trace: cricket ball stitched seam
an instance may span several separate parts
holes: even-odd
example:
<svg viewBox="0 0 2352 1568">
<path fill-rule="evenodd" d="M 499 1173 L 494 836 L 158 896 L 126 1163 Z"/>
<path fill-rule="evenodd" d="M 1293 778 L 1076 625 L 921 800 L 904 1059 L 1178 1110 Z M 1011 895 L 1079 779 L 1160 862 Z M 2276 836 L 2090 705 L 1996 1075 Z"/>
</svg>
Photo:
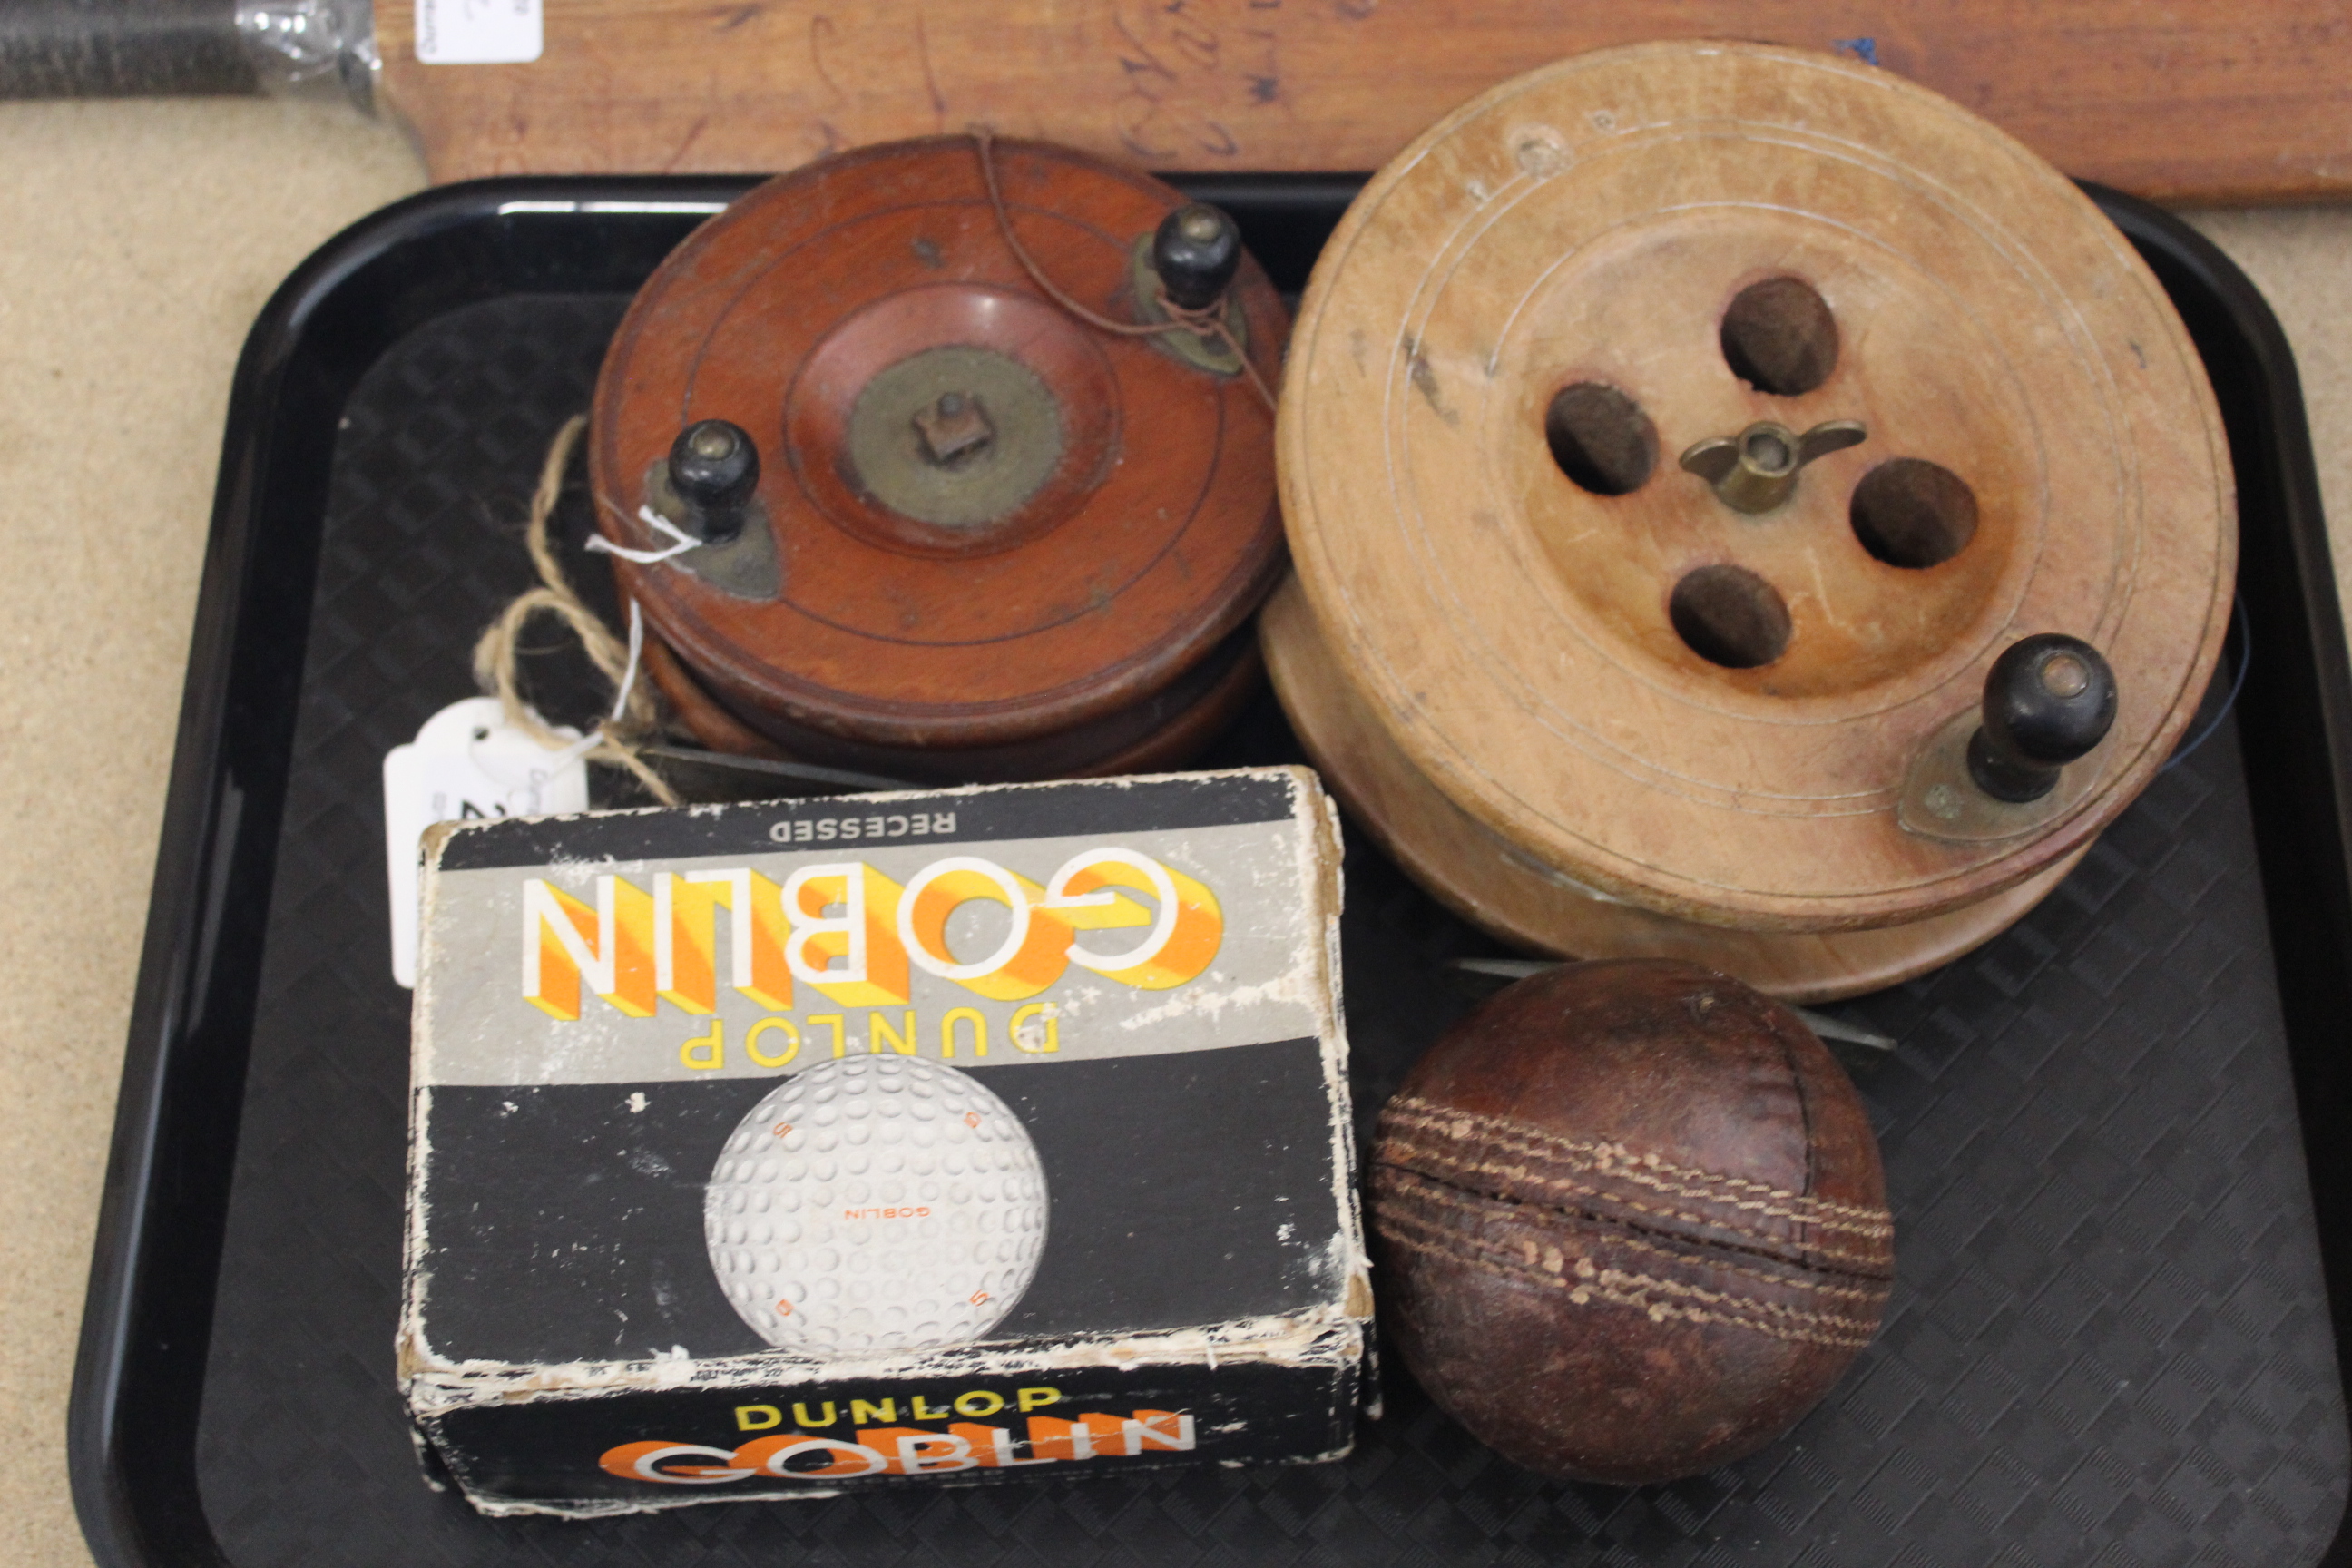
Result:
<svg viewBox="0 0 2352 1568">
<path fill-rule="evenodd" d="M 1706 1268 L 1748 1277 L 1767 1283 L 1866 1301 L 1883 1300 L 1888 1292 L 1886 1284 L 1845 1286 L 1791 1278 L 1765 1268 L 1708 1258 L 1703 1264 Z M 1692 1254 L 1649 1242 L 1631 1234 L 1619 1232 L 1610 1235 L 1607 1244 L 1686 1262 L 1698 1262 Z"/>
<path fill-rule="evenodd" d="M 1874 1304 L 1883 1304 L 1891 1289 L 1891 1279 L 1861 1285 L 1845 1285 L 1802 1278 L 1662 1246 L 1614 1229 L 1603 1238 L 1594 1238 L 1601 1248 L 1622 1247 L 1686 1265 L 1740 1275 L 1770 1285 Z M 1452 1208 L 1483 1223 L 1527 1224 L 1526 1205 L 1465 1192 L 1415 1173 L 1396 1172 L 1399 1180 L 1374 1189 L 1374 1205 L 1424 1202 Z M 1558 1248 L 1548 1248 L 1540 1261 L 1550 1268 Z M 1788 1267 L 1799 1269 L 1806 1266 L 1792 1261 Z M 1522 1240 L 1522 1248 L 1533 1246 L 1531 1240 Z"/>
<path fill-rule="evenodd" d="M 1867 1237 L 1878 1237 L 1892 1234 L 1881 1212 L 1823 1200 L 1792 1197 L 1784 1204 L 1731 1197 L 1700 1187 L 1675 1184 L 1621 1167 L 1559 1156 L 1549 1149 L 1491 1134 L 1482 1142 L 1505 1152 L 1529 1156 L 1607 1179 L 1622 1179 L 1664 1194 L 1715 1204 L 1771 1218 L 1779 1218 Z M 1412 1131 L 1423 1131 L 1444 1137 L 1462 1130 L 1440 1127 L 1390 1131 L 1391 1140 L 1410 1151 L 1422 1153 L 1430 1147 L 1412 1139 Z M 1541 1176 L 1526 1167 L 1489 1163 L 1481 1168 L 1495 1175 L 1519 1175 L 1537 1181 L 1559 1179 Z"/>
<path fill-rule="evenodd" d="M 1540 1173 L 1523 1166 L 1472 1160 L 1392 1135 L 1382 1139 L 1376 1151 L 1376 1161 L 1403 1169 L 1434 1165 L 1443 1169 L 1426 1173 L 1436 1176 L 1449 1171 L 1466 1176 L 1520 1182 L 1539 1191 L 1607 1202 L 1639 1213 L 1738 1236 L 1762 1246 L 1800 1246 L 1786 1236 L 1738 1224 L 1722 1217 L 1649 1205 L 1567 1178 Z M 1845 1221 L 1808 1220 L 1800 1215 L 1778 1215 L 1817 1226 L 1822 1230 L 1849 1232 L 1865 1242 L 1892 1243 L 1891 1218 L 1868 1226 Z M 1885 1246 L 1864 1252 L 1851 1252 L 1826 1242 L 1812 1242 L 1809 1249 L 1864 1268 L 1884 1266 Z"/>
<path fill-rule="evenodd" d="M 1400 1096 L 1388 1110 L 1391 1115 L 1420 1129 L 1461 1139 L 1475 1130 L 1510 1152 L 1558 1159 L 1562 1163 L 1675 1192 L 1676 1195 L 1701 1196 L 1671 1187 L 1649 1173 L 1659 1172 L 1685 1182 L 1719 1185 L 1857 1219 L 1874 1219 L 1878 1211 L 1779 1188 L 1749 1178 L 1674 1163 L 1653 1154 L 1636 1155 L 1622 1145 L 1560 1138 L 1523 1122 L 1466 1111 L 1449 1111 L 1412 1096 Z"/>
<path fill-rule="evenodd" d="M 1708 1310 L 1761 1312 L 1794 1330 L 1868 1334 L 1875 1330 L 1876 1313 L 1865 1318 L 1832 1311 L 1812 1311 L 1733 1292 L 1723 1292 L 1654 1276 L 1598 1266 L 1589 1256 L 1573 1259 L 1574 1282 L 1599 1291 L 1613 1291 L 1621 1304 L 1654 1305 L 1669 1313 L 1691 1310 L 1665 1303 L 1627 1302 L 1626 1293 L 1654 1292 L 1700 1301 Z M 1420 1231 L 1425 1247 L 1453 1248 L 1461 1260 L 1481 1262 L 1559 1282 L 1570 1284 L 1568 1260 L 1553 1250 L 1538 1264 L 1480 1238 L 1462 1237 L 1408 1215 L 1396 1216 Z M 1410 1247 L 1416 1239 L 1408 1235 L 1402 1238 Z"/>
<path fill-rule="evenodd" d="M 1384 1139 L 1375 1156 L 1380 1162 L 1402 1169 L 1433 1166 L 1441 1169 L 1423 1173 L 1433 1176 L 1447 1173 L 1517 1182 L 1549 1194 L 1600 1200 L 1643 1215 L 1681 1222 L 1739 1237 L 1761 1246 L 1776 1247 L 1796 1245 L 1786 1234 L 1744 1226 L 1721 1216 L 1651 1205 L 1565 1177 L 1538 1173 L 1526 1166 L 1475 1160 L 1399 1138 Z M 1822 1243 L 1814 1248 L 1827 1255 L 1863 1263 L 1871 1262 L 1876 1254 L 1854 1254 Z M 1879 1226 L 1874 1234 L 1864 1232 L 1865 1241 L 1891 1238 L 1891 1226 Z M 1822 1229 L 1853 1229 L 1853 1226 L 1824 1224 Z"/>
<path fill-rule="evenodd" d="M 1464 1239 L 1419 1221 L 1420 1236 L 1392 1230 L 1388 1237 L 1397 1245 L 1489 1273 L 1565 1290 L 1571 1304 L 1585 1306 L 1597 1302 L 1642 1310 L 1654 1323 L 1674 1320 L 1740 1328 L 1784 1341 L 1846 1349 L 1863 1348 L 1875 1336 L 1876 1321 L 1806 1312 L 1746 1298 L 1702 1290 L 1648 1277 L 1594 1268 L 1590 1259 L 1579 1258 L 1576 1274 L 1556 1273 L 1464 1246 Z M 1652 1299 L 1651 1292 L 1695 1296 L 1706 1304 L 1688 1306 Z M 1414 1225 L 1408 1215 L 1391 1214 L 1388 1219 Z M 1749 1309 L 1767 1315 L 1759 1318 L 1736 1309 Z"/>
<path fill-rule="evenodd" d="M 1782 1217 L 1809 1218 L 1806 1215 L 1782 1214 L 1753 1199 L 1723 1197 L 1703 1191 L 1691 1191 L 1650 1173 L 1656 1171 L 1683 1182 L 1721 1186 L 1823 1213 L 1867 1222 L 1876 1218 L 1878 1211 L 1779 1188 L 1749 1178 L 1673 1163 L 1652 1154 L 1637 1155 L 1622 1145 L 1561 1138 L 1522 1122 L 1474 1112 L 1449 1110 L 1411 1095 L 1399 1095 L 1385 1109 L 1383 1118 L 1454 1139 L 1466 1139 L 1475 1131 L 1510 1152 L 1554 1159 L 1571 1167 L 1617 1176 L 1675 1195 L 1724 1202 Z"/>
</svg>

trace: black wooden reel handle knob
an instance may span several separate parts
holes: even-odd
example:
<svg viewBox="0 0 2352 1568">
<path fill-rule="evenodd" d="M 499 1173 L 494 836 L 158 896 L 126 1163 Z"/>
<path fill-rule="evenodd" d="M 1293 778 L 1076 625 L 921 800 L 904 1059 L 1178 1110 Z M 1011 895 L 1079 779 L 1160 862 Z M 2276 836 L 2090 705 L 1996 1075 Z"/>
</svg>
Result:
<svg viewBox="0 0 2352 1568">
<path fill-rule="evenodd" d="M 2104 657 L 2090 644 L 2064 634 L 2039 634 L 2020 639 L 1997 658 L 1986 679 L 1980 726 L 1969 742 L 1969 769 L 1977 785 L 1996 799 L 2018 804 L 2042 798 L 2057 784 L 2063 765 L 2086 754 L 2106 736 L 2116 712 L 2117 692 L 2114 673 Z"/>
<path fill-rule="evenodd" d="M 1235 275 L 1242 254 L 1238 228 L 1228 216 L 1212 205 L 1195 203 L 1171 212 L 1159 226 L 1152 242 L 1152 267 L 1160 279 L 1167 300 L 1185 310 L 1208 309 L 1224 293 Z"/>
<path fill-rule="evenodd" d="M 743 508 L 755 489 L 760 474 L 760 458 L 751 437 L 740 427 L 726 420 L 711 419 L 694 423 L 682 429 L 669 453 L 669 475 L 672 490 L 692 510 L 700 538 L 718 542 L 733 537 L 741 531 Z"/>
</svg>

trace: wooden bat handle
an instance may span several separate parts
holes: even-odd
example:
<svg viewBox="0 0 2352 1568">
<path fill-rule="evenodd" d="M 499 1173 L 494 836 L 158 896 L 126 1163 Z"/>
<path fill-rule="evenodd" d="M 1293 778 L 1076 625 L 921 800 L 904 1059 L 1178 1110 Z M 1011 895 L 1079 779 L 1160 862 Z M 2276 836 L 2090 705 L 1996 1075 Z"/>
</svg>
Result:
<svg viewBox="0 0 2352 1568">
<path fill-rule="evenodd" d="M 372 109 L 375 53 L 371 0 L 14 0 L 0 8 L 0 99 L 272 95 L 348 96 L 362 109 Z"/>
<path fill-rule="evenodd" d="M 263 89 L 236 28 L 236 0 L 18 0 L 0 9 L 0 96 L 13 99 L 255 94 Z"/>
</svg>

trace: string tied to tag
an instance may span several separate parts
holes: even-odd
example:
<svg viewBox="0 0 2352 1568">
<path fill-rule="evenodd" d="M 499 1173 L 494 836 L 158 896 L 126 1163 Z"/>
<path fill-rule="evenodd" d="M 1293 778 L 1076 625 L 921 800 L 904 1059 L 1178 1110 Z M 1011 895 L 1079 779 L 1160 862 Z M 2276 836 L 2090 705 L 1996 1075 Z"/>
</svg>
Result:
<svg viewBox="0 0 2352 1568">
<path fill-rule="evenodd" d="M 505 721 L 568 761 L 577 757 L 625 769 L 662 805 L 679 805 L 678 794 L 640 756 L 640 749 L 659 734 L 660 718 L 652 690 L 638 680 L 644 637 L 642 614 L 634 598 L 629 602 L 630 627 L 626 644 L 580 598 L 557 560 L 548 533 L 566 470 L 588 421 L 583 415 L 567 420 L 551 442 L 530 504 L 525 543 L 541 582 L 511 601 L 477 642 L 473 656 L 474 674 L 485 691 L 498 697 Z M 521 697 L 518 666 L 520 635 L 532 616 L 550 613 L 563 621 L 615 693 L 611 713 L 592 733 L 576 741 L 549 727 Z M 699 542 L 655 516 L 646 520 L 686 542 L 665 552 L 634 552 L 609 546 L 612 553 L 638 561 L 650 554 L 661 560 Z"/>
</svg>

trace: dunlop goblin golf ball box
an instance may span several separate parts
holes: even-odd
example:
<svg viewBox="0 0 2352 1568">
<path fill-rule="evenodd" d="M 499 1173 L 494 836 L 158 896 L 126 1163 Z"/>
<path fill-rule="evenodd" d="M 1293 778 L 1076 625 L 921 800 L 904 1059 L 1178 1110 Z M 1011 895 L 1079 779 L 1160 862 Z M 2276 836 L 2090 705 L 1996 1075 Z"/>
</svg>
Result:
<svg viewBox="0 0 2352 1568">
<path fill-rule="evenodd" d="M 804 1498 L 853 1489 L 1102 1474 L 1171 1464 L 1334 1458 L 1349 1445 L 1371 1310 L 1353 1194 L 1336 959 L 1339 847 L 1328 802 L 1305 771 L 1257 771 L 473 823 L 428 839 L 415 1037 L 406 1298 L 397 1354 L 411 1413 L 437 1465 L 482 1510 L 593 1515 L 729 1499 Z"/>
</svg>

